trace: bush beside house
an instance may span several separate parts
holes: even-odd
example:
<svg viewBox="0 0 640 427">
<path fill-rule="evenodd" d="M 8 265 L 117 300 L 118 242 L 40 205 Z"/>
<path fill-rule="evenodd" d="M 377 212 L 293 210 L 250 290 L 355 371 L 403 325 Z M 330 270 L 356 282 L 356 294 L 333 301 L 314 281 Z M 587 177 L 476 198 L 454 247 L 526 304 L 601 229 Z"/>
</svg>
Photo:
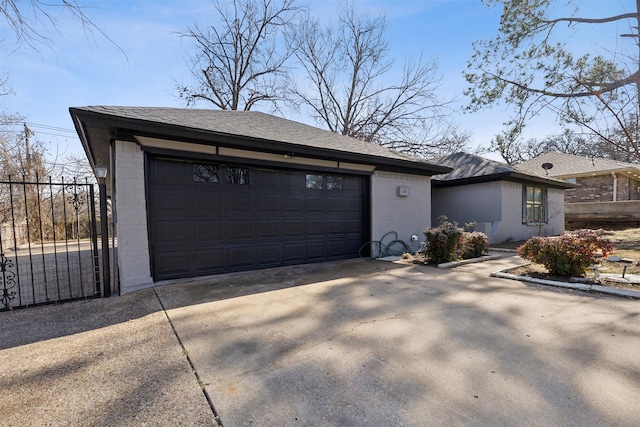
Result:
<svg viewBox="0 0 640 427">
<path fill-rule="evenodd" d="M 440 223 L 439 227 L 432 227 L 425 231 L 426 243 L 425 254 L 429 263 L 437 264 L 454 261 L 460 259 L 465 259 L 476 258 L 487 252 L 489 247 L 487 234 L 479 232 L 466 232 L 455 222 L 448 221 L 446 216 L 439 217 Z"/>
</svg>

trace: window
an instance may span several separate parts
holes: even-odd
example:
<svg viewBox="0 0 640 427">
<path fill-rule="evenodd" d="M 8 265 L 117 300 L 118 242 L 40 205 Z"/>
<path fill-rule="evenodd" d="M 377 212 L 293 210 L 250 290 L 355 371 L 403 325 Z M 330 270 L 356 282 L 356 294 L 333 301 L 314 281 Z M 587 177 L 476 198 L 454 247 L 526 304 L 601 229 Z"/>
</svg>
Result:
<svg viewBox="0 0 640 427">
<path fill-rule="evenodd" d="M 227 167 L 227 183 L 231 184 L 248 185 L 250 181 L 249 180 L 249 170 L 245 168 L 235 167 Z"/>
<path fill-rule="evenodd" d="M 543 187 L 533 186 L 523 186 L 523 223 L 536 223 L 547 222 L 547 211 L 546 207 L 547 203 L 547 189 Z"/>
<path fill-rule="evenodd" d="M 323 175 L 310 174 L 306 174 L 306 188 L 309 189 L 323 189 Z"/>
<path fill-rule="evenodd" d="M 335 176 L 329 175 L 327 176 L 326 177 L 326 181 L 327 185 L 326 186 L 327 190 L 340 190 L 342 189 L 343 177 L 339 176 Z"/>
<path fill-rule="evenodd" d="M 320 190 L 325 189 L 331 191 L 342 190 L 343 182 L 343 176 L 332 175 L 306 174 L 306 188 Z"/>
<path fill-rule="evenodd" d="M 576 184 L 576 178 L 568 178 L 565 180 L 569 183 Z"/>
<path fill-rule="evenodd" d="M 205 182 L 220 183 L 218 166 L 206 164 L 193 164 L 193 181 L 198 182 Z"/>
</svg>

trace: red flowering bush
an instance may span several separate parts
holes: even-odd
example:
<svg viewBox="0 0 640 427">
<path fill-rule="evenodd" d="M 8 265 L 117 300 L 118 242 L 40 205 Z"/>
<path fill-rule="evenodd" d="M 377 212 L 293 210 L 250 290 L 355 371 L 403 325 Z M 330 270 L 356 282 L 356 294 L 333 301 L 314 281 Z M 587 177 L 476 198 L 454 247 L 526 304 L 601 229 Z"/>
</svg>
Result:
<svg viewBox="0 0 640 427">
<path fill-rule="evenodd" d="M 610 241 L 601 238 L 591 230 L 580 230 L 573 232 L 567 233 L 557 237 L 532 237 L 518 248 L 519 255 L 523 258 L 545 266 L 551 275 L 566 276 L 584 276 L 587 267 L 596 263 L 596 253 L 600 251 L 604 259 L 614 250 Z"/>
</svg>

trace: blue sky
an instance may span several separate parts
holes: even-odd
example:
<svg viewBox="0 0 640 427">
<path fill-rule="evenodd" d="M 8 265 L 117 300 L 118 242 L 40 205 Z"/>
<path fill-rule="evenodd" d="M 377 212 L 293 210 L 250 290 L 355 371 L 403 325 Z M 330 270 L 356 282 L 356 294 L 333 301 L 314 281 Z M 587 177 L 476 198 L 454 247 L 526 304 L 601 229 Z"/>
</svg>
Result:
<svg viewBox="0 0 640 427">
<path fill-rule="evenodd" d="M 68 112 L 70 106 L 105 105 L 185 107 L 184 101 L 178 98 L 174 89 L 175 82 L 188 79 L 187 57 L 192 51 L 191 42 L 178 36 L 194 23 L 211 24 L 216 20 L 211 0 L 78 0 L 85 8 L 85 14 L 108 35 L 118 47 L 97 33 L 87 34 L 80 25 L 66 14 L 56 15 L 57 31 L 50 27 L 42 27 L 51 37 L 51 47 L 40 47 L 38 52 L 25 48 L 15 50 L 15 39 L 2 20 L 0 28 L 0 74 L 8 74 L 14 94 L 0 97 L 0 111 L 25 115 L 37 138 L 50 143 L 50 149 L 79 155 L 83 153 Z M 507 113 L 500 108 L 472 114 L 464 114 L 460 111 L 465 102 L 463 92 L 466 86 L 462 73 L 472 52 L 472 41 L 493 38 L 497 32 L 500 10 L 484 7 L 478 0 L 360 0 L 356 4 L 357 10 L 386 15 L 388 27 L 386 33 L 391 55 L 399 68 L 408 54 L 416 57 L 422 54 L 439 62 L 438 71 L 442 78 L 439 94 L 442 99 L 457 99 L 450 116 L 462 127 L 472 133 L 471 146 L 487 146 L 493 136 L 500 132 Z M 331 20 L 341 2 L 332 0 L 301 0 L 302 4 L 308 6 L 312 14 L 325 20 Z M 595 11 L 632 9 L 635 2 L 628 0 L 583 0 L 579 2 Z M 528 137 L 542 137 L 557 133 L 557 126 L 547 117 L 530 127 Z M 299 121 L 312 122 L 296 116 Z M 498 160 L 497 154 L 487 156 Z"/>
</svg>

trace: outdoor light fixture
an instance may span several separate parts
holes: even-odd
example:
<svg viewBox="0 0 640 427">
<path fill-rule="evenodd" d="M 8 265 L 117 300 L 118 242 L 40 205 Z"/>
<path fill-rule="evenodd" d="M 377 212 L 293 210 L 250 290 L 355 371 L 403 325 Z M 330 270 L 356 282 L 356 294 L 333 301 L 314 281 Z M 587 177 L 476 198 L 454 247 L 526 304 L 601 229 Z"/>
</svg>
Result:
<svg viewBox="0 0 640 427">
<path fill-rule="evenodd" d="M 107 167 L 102 164 L 97 164 L 95 167 L 95 172 L 98 178 L 106 178 L 107 176 L 107 171 L 108 173 Z"/>
</svg>

